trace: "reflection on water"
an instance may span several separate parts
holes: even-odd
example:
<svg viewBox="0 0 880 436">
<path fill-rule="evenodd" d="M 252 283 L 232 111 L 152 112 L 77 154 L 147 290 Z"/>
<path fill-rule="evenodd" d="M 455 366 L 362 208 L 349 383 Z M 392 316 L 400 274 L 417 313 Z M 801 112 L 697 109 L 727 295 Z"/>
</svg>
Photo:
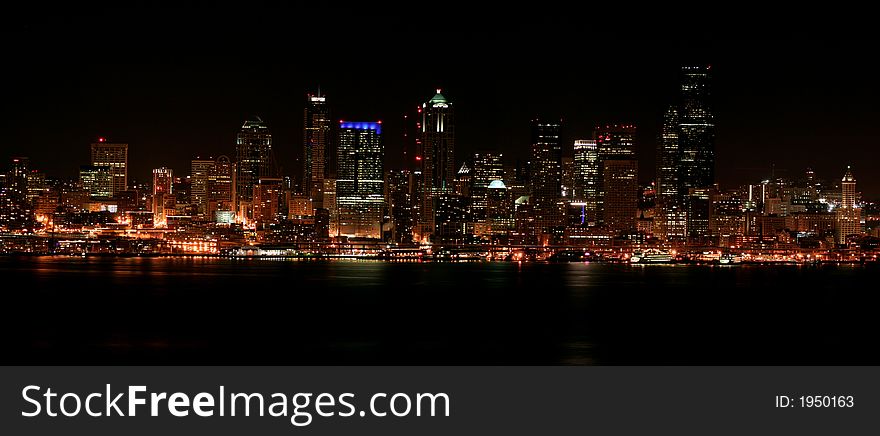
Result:
<svg viewBox="0 0 880 436">
<path fill-rule="evenodd" d="M 870 279 L 877 276 L 876 268 L 843 266 L 638 266 L 611 264 L 469 263 L 395 263 L 371 261 L 278 261 L 201 258 L 134 258 L 2 257 L 3 329 L 8 351 L 4 363 L 151 363 L 286 364 L 760 364 L 880 363 L 874 344 L 880 331 L 874 317 L 879 299 Z"/>
</svg>

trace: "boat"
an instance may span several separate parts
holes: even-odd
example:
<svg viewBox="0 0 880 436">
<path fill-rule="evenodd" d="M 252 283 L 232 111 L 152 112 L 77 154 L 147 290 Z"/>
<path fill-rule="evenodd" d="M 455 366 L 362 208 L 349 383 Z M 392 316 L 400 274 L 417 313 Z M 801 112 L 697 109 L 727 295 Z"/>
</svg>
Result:
<svg viewBox="0 0 880 436">
<path fill-rule="evenodd" d="M 720 256 L 718 260 L 719 264 L 724 265 L 740 264 L 743 260 L 742 256 L 735 255 L 733 254 L 727 253 Z"/>
<path fill-rule="evenodd" d="M 643 251 L 635 251 L 630 258 L 630 263 L 639 264 L 673 263 L 674 259 L 669 251 L 656 249 L 650 249 Z"/>
</svg>

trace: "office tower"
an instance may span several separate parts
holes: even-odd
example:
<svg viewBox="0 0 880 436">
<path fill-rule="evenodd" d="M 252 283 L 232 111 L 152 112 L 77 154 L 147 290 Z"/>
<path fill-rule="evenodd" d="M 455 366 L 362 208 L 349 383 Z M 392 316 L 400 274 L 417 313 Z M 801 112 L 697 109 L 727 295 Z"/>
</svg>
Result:
<svg viewBox="0 0 880 436">
<path fill-rule="evenodd" d="M 235 172 L 234 165 L 227 156 L 221 155 L 216 160 L 213 166 L 209 168 L 207 188 L 208 193 L 208 197 L 206 214 L 209 219 L 217 219 L 216 213 L 220 211 L 231 212 L 237 210 L 234 203 L 235 197 Z"/>
<path fill-rule="evenodd" d="M 184 208 L 191 205 L 192 201 L 192 189 L 191 179 L 188 177 L 185 178 L 179 177 L 174 179 L 173 188 L 175 201 L 178 207 Z M 174 213 L 177 215 L 189 215 L 182 210 L 178 213 Z"/>
<path fill-rule="evenodd" d="M 33 224 L 33 208 L 27 200 L 27 176 L 29 168 L 29 159 L 25 157 L 16 157 L 12 159 L 9 171 L 4 174 L 0 174 L 0 230 L 17 230 L 31 228 Z"/>
<path fill-rule="evenodd" d="M 717 246 L 728 247 L 734 242 L 736 236 L 744 235 L 744 222 L 742 194 L 738 191 L 734 191 L 718 192 L 713 192 L 711 196 L 711 208 L 709 230 Z"/>
<path fill-rule="evenodd" d="M 26 180 L 27 186 L 27 192 L 26 196 L 29 203 L 32 205 L 36 204 L 37 199 L 47 190 L 46 175 L 44 172 L 36 170 L 30 170 L 27 174 Z"/>
<path fill-rule="evenodd" d="M 703 188 L 689 188 L 688 193 L 685 199 L 687 211 L 687 218 L 688 240 L 690 244 L 699 245 L 707 245 L 711 243 L 710 221 L 711 209 L 711 196 L 715 189 L 714 187 L 707 187 Z"/>
<path fill-rule="evenodd" d="M 168 168 L 162 167 L 163 168 L 153 169 L 153 184 L 152 189 L 153 205 L 152 209 L 153 215 L 153 223 L 154 227 L 162 227 L 166 226 L 169 209 L 173 209 L 173 207 L 167 207 L 176 203 L 173 194 L 173 179 L 172 170 Z"/>
<path fill-rule="evenodd" d="M 349 122 L 341 121 L 338 133 L 336 195 L 338 222 L 337 234 L 351 237 L 380 238 L 382 233 L 381 222 L 384 203 L 384 150 L 381 139 L 382 127 L 381 122 Z"/>
<path fill-rule="evenodd" d="M 452 192 L 456 172 L 454 155 L 455 143 L 454 137 L 455 129 L 454 110 L 452 104 L 441 94 L 441 90 L 437 88 L 437 93 L 427 102 L 423 103 L 421 108 L 420 137 L 422 181 L 423 179 L 421 221 L 419 234 L 423 237 L 429 234 L 435 229 L 434 220 L 434 197 L 441 194 Z"/>
<path fill-rule="evenodd" d="M 203 216 L 207 214 L 210 195 L 209 180 L 214 170 L 217 160 L 211 157 L 205 158 L 197 157 L 191 161 L 191 185 L 190 190 L 191 202 L 197 209 L 198 214 Z"/>
<path fill-rule="evenodd" d="M 606 178 L 604 172 L 606 160 L 622 160 L 627 161 L 636 159 L 635 142 L 636 127 L 632 125 L 616 124 L 597 127 L 594 133 L 597 150 L 599 174 L 598 180 L 597 211 L 597 222 L 607 224 L 605 217 L 606 206 L 605 202 L 607 191 L 604 185 Z"/>
<path fill-rule="evenodd" d="M 681 72 L 680 103 L 678 113 L 679 168 L 678 175 L 680 187 L 679 191 L 682 196 L 691 196 L 691 189 L 703 189 L 712 187 L 715 182 L 715 133 L 714 116 L 711 106 L 710 66 L 684 66 Z M 689 239 L 699 239 L 708 236 L 708 226 L 698 225 L 692 220 L 708 215 L 708 210 L 693 210 L 689 207 L 702 202 L 687 201 L 687 231 Z M 709 203 L 705 202 L 707 208 Z"/>
<path fill-rule="evenodd" d="M 392 242 L 403 244 L 409 244 L 413 242 L 415 219 L 415 211 L 417 207 L 415 200 L 416 181 L 412 171 L 407 169 L 387 170 L 386 177 L 386 204 L 391 220 L 391 236 Z"/>
<path fill-rule="evenodd" d="M 302 219 L 313 218 L 315 214 L 315 209 L 313 205 L 313 201 L 310 196 L 302 195 L 294 195 L 289 198 L 288 213 L 288 219 Z"/>
<path fill-rule="evenodd" d="M 109 197 L 113 197 L 119 192 L 126 190 L 128 185 L 127 170 L 128 172 L 128 144 L 122 143 L 113 143 L 107 142 L 105 138 L 101 137 L 97 142 L 91 144 L 91 166 L 105 166 L 110 168 L 111 179 L 111 189 Z"/>
<path fill-rule="evenodd" d="M 473 154 L 473 167 L 470 190 L 471 206 L 471 214 L 474 222 L 478 224 L 487 222 L 488 217 L 487 214 L 489 186 L 493 181 L 504 180 L 503 156 L 501 153 L 483 152 L 479 152 Z"/>
<path fill-rule="evenodd" d="M 711 96 L 709 66 L 686 66 L 682 68 L 679 119 L 679 145 L 681 152 L 681 170 L 679 176 L 684 189 L 709 187 L 715 183 L 714 171 L 715 163 L 715 134 L 714 115 L 711 108 L 710 101 Z"/>
<path fill-rule="evenodd" d="M 853 175 L 850 167 L 848 166 L 846 172 L 841 181 L 841 199 L 839 207 L 836 210 L 837 225 L 836 232 L 836 242 L 839 244 L 846 244 L 848 236 L 858 235 L 862 233 L 861 217 L 861 209 L 857 203 L 856 180 Z"/>
<path fill-rule="evenodd" d="M 574 201 L 582 203 L 583 224 L 594 225 L 598 222 L 599 188 L 601 184 L 600 177 L 601 173 L 597 141 L 593 140 L 574 140 L 574 149 L 573 190 L 572 197 Z"/>
<path fill-rule="evenodd" d="M 276 176 L 276 167 L 272 147 L 272 137 L 267 126 L 260 117 L 255 116 L 244 122 L 236 138 L 236 185 L 235 190 L 240 204 L 239 209 L 250 210 L 253 197 L 253 190 L 258 184 L 260 178 Z"/>
<path fill-rule="evenodd" d="M 551 122 L 535 119 L 531 125 L 531 148 L 530 177 L 531 197 L 530 201 L 533 205 L 533 211 L 535 215 L 535 227 L 538 234 L 546 232 L 550 227 L 560 225 L 562 214 L 558 206 L 558 201 L 561 196 L 562 170 L 562 149 L 560 139 L 561 122 Z"/>
<path fill-rule="evenodd" d="M 568 157 L 564 156 L 562 159 L 562 173 L 561 194 L 563 198 L 570 199 L 573 197 L 574 171 L 574 161 L 573 157 Z"/>
<path fill-rule="evenodd" d="M 323 190 L 324 208 L 321 210 L 326 210 L 328 225 L 327 229 L 328 233 L 324 237 L 336 236 L 339 235 L 338 228 L 338 210 L 336 190 L 336 179 L 332 178 L 325 178 L 323 186 Z"/>
<path fill-rule="evenodd" d="M 281 205 L 284 199 L 282 178 L 274 178 L 264 177 L 259 179 L 258 184 L 254 187 L 253 202 L 253 218 L 258 228 L 266 228 L 270 224 L 276 222 L 286 214 L 282 212 Z M 287 209 L 286 205 L 283 209 Z"/>
<path fill-rule="evenodd" d="M 452 192 L 457 195 L 468 197 L 470 197 L 470 193 L 473 177 L 473 173 L 472 169 L 467 162 L 464 162 L 459 169 L 456 175 Z"/>
<path fill-rule="evenodd" d="M 603 161 L 604 210 L 603 214 L 605 225 L 614 232 L 620 233 L 631 232 L 635 230 L 638 207 L 639 188 L 638 183 L 638 162 L 633 159 L 607 159 Z"/>
<path fill-rule="evenodd" d="M 26 196 L 28 190 L 27 177 L 30 171 L 30 162 L 28 157 L 12 157 L 10 168 L 7 174 L 6 186 L 14 190 L 23 196 Z"/>
<path fill-rule="evenodd" d="M 435 211 L 436 215 L 434 234 L 438 239 L 444 242 L 460 243 L 464 242 L 465 236 L 470 233 L 467 225 L 472 222 L 468 212 L 469 206 L 469 199 L 463 196 L 451 193 L 437 195 L 435 201 L 436 207 Z"/>
<path fill-rule="evenodd" d="M 660 239 L 674 243 L 680 243 L 686 241 L 687 231 L 686 225 L 687 221 L 686 208 L 679 178 L 681 153 L 679 139 L 679 124 L 678 109 L 674 106 L 670 106 L 665 113 L 657 150 L 656 170 L 657 185 L 656 189 L 657 201 L 656 233 Z"/>
<path fill-rule="evenodd" d="M 514 201 L 510 197 L 510 191 L 506 186 L 503 181 L 499 179 L 491 182 L 487 188 L 487 204 L 486 213 L 489 226 L 489 234 L 497 236 L 508 234 L 513 229 L 514 223 Z"/>
<path fill-rule="evenodd" d="M 304 153 L 303 164 L 304 168 L 303 181 L 303 193 L 312 197 L 316 208 L 322 207 L 323 179 L 329 176 L 329 159 L 331 155 L 330 144 L 331 124 L 329 110 L 325 97 L 319 91 L 316 95 L 308 94 L 306 100 L 306 106 L 304 110 Z"/>
<path fill-rule="evenodd" d="M 80 182 L 83 189 L 87 191 L 90 197 L 95 198 L 107 198 L 112 196 L 113 182 L 113 177 L 111 171 L 111 167 L 103 166 L 84 165 L 80 167 Z"/>
<path fill-rule="evenodd" d="M 451 193 L 438 195 L 435 199 L 436 208 L 435 210 L 436 218 L 434 222 L 434 236 L 444 242 L 463 243 L 465 235 L 470 234 L 468 224 L 473 223 L 468 212 L 469 201 L 467 197 Z"/>
</svg>

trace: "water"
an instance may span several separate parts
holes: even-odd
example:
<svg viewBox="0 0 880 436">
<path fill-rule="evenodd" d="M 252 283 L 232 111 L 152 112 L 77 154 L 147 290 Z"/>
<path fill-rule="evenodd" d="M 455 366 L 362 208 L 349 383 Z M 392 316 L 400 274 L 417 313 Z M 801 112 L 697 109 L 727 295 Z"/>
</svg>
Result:
<svg viewBox="0 0 880 436">
<path fill-rule="evenodd" d="M 284 261 L 172 258 L 130 258 L 0 257 L 3 303 L 3 364 L 638 364 L 880 364 L 877 268 L 857 266 L 720 266 L 505 263 L 396 263 L 372 261 Z"/>
</svg>

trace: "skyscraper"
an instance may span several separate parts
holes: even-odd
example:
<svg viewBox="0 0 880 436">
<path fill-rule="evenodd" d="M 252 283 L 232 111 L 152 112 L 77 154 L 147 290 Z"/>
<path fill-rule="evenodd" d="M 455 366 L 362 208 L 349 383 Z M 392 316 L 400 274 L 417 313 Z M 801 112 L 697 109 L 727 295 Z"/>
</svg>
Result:
<svg viewBox="0 0 880 436">
<path fill-rule="evenodd" d="M 330 157 L 329 148 L 330 142 L 331 124 L 329 110 L 325 97 L 319 91 L 316 95 L 308 94 L 306 100 L 306 106 L 304 112 L 304 129 L 303 188 L 304 194 L 311 196 L 315 208 L 324 207 L 321 203 L 323 190 L 323 179 L 329 176 L 328 161 Z"/>
<path fill-rule="evenodd" d="M 436 94 L 427 102 L 423 103 L 421 110 L 420 139 L 423 184 L 422 189 L 422 198 L 423 204 L 419 234 L 424 236 L 431 233 L 434 228 L 434 197 L 442 193 L 452 192 L 456 173 L 454 153 L 455 143 L 454 137 L 455 129 L 454 112 L 452 104 L 441 93 L 438 88 Z"/>
<path fill-rule="evenodd" d="M 600 177 L 601 173 L 597 142 L 597 140 L 574 140 L 574 177 L 572 199 L 583 204 L 583 223 L 596 225 L 598 219 L 599 191 L 601 184 Z"/>
<path fill-rule="evenodd" d="M 88 192 L 90 197 L 95 198 L 106 198 L 112 196 L 112 186 L 113 180 L 110 166 L 105 166 L 84 165 L 80 167 L 80 182 L 83 188 Z"/>
<path fill-rule="evenodd" d="M 173 181 L 172 170 L 168 168 L 163 167 L 153 170 L 153 187 L 152 192 L 153 196 L 153 205 L 152 209 L 153 215 L 153 222 L 155 227 L 164 227 L 167 222 L 167 209 L 173 209 L 173 207 L 168 208 L 169 203 L 174 205 L 173 188 Z"/>
<path fill-rule="evenodd" d="M 473 167 L 470 191 L 471 203 L 471 217 L 475 223 L 485 223 L 488 218 L 487 213 L 489 186 L 493 181 L 504 179 L 503 155 L 501 153 L 483 152 L 479 152 L 473 154 Z"/>
<path fill-rule="evenodd" d="M 848 166 L 846 172 L 841 181 L 841 200 L 840 205 L 836 211 L 837 224 L 836 229 L 836 243 L 841 244 L 845 244 L 848 236 L 860 234 L 862 232 L 861 219 L 861 209 L 858 205 L 857 201 L 856 186 L 856 180 L 853 175 L 850 167 Z"/>
<path fill-rule="evenodd" d="M 204 215 L 208 213 L 209 193 L 209 178 L 216 164 L 216 160 L 210 157 L 206 158 L 197 157 L 191 161 L 191 201 L 197 208 L 199 215 Z"/>
<path fill-rule="evenodd" d="M 222 211 L 230 213 L 235 210 L 234 199 L 235 201 L 235 176 L 234 165 L 227 156 L 221 155 L 216 160 L 213 166 L 209 167 L 207 190 L 208 199 L 206 213 L 208 218 L 218 220 L 217 212 Z"/>
<path fill-rule="evenodd" d="M 352 237 L 380 238 L 382 233 L 381 223 L 384 201 L 384 150 L 381 139 L 382 127 L 381 122 L 349 122 L 341 121 L 338 133 L 338 164 L 336 184 L 337 224 L 337 234 Z"/>
<path fill-rule="evenodd" d="M 604 217 L 605 225 L 614 232 L 629 232 L 635 230 L 638 207 L 638 162 L 634 159 L 608 159 L 603 161 L 603 184 L 605 192 L 604 199 Z"/>
<path fill-rule="evenodd" d="M 692 191 L 711 188 L 715 182 L 715 134 L 714 115 L 711 107 L 710 66 L 686 66 L 682 68 L 680 95 L 681 100 L 678 112 L 679 169 L 678 174 L 680 195 L 693 198 Z M 686 201 L 687 219 L 687 231 L 689 239 L 703 239 L 709 236 L 709 225 L 703 225 L 702 217 L 708 216 L 708 210 L 694 210 L 693 207 L 710 208 L 710 201 Z"/>
<path fill-rule="evenodd" d="M 712 186 L 715 181 L 715 133 L 714 116 L 710 104 L 711 91 L 710 86 L 710 66 L 686 66 L 682 68 L 681 87 L 681 102 L 678 115 L 679 119 L 679 129 L 678 136 L 681 153 L 681 170 L 679 175 L 683 188 L 682 193 L 686 192 L 690 188 L 700 188 Z"/>
<path fill-rule="evenodd" d="M 686 208 L 679 178 L 681 153 L 679 138 L 679 124 L 678 109 L 674 106 L 670 106 L 664 115 L 662 129 L 658 144 L 656 164 L 657 191 L 657 202 L 656 233 L 661 239 L 672 242 L 683 242 L 687 235 L 686 227 L 687 221 Z"/>
<path fill-rule="evenodd" d="M 392 241 L 397 243 L 408 244 L 413 242 L 413 227 L 415 220 L 415 195 L 416 181 L 412 171 L 407 169 L 400 170 L 387 170 L 386 175 L 386 204 L 392 224 Z"/>
<path fill-rule="evenodd" d="M 533 205 L 536 230 L 539 234 L 545 232 L 548 228 L 559 225 L 562 217 L 559 208 L 559 201 L 561 197 L 562 169 L 562 149 L 560 139 L 561 122 L 551 122 L 538 119 L 533 119 L 531 125 L 531 166 L 530 170 L 531 196 L 530 201 Z"/>
<path fill-rule="evenodd" d="M 604 173 L 605 169 L 605 161 L 612 160 L 628 161 L 636 159 L 635 142 L 636 126 L 627 124 L 616 124 L 597 127 L 594 133 L 596 142 L 599 169 L 597 205 L 597 221 L 605 225 L 605 202 L 608 192 L 605 186 L 606 177 Z M 613 168 L 619 168 L 616 164 Z"/>
<path fill-rule="evenodd" d="M 277 172 L 272 149 L 272 137 L 267 126 L 260 117 L 255 116 L 244 122 L 236 138 L 236 194 L 242 207 L 250 211 L 254 188 L 258 183 L 260 178 L 267 177 L 275 177 Z"/>
<path fill-rule="evenodd" d="M 114 197 L 118 193 L 127 189 L 128 181 L 127 176 L 128 164 L 128 144 L 122 143 L 108 143 L 105 138 L 101 137 L 97 142 L 91 144 L 91 166 L 105 166 L 110 168 L 111 182 L 111 188 L 109 196 Z"/>
</svg>

